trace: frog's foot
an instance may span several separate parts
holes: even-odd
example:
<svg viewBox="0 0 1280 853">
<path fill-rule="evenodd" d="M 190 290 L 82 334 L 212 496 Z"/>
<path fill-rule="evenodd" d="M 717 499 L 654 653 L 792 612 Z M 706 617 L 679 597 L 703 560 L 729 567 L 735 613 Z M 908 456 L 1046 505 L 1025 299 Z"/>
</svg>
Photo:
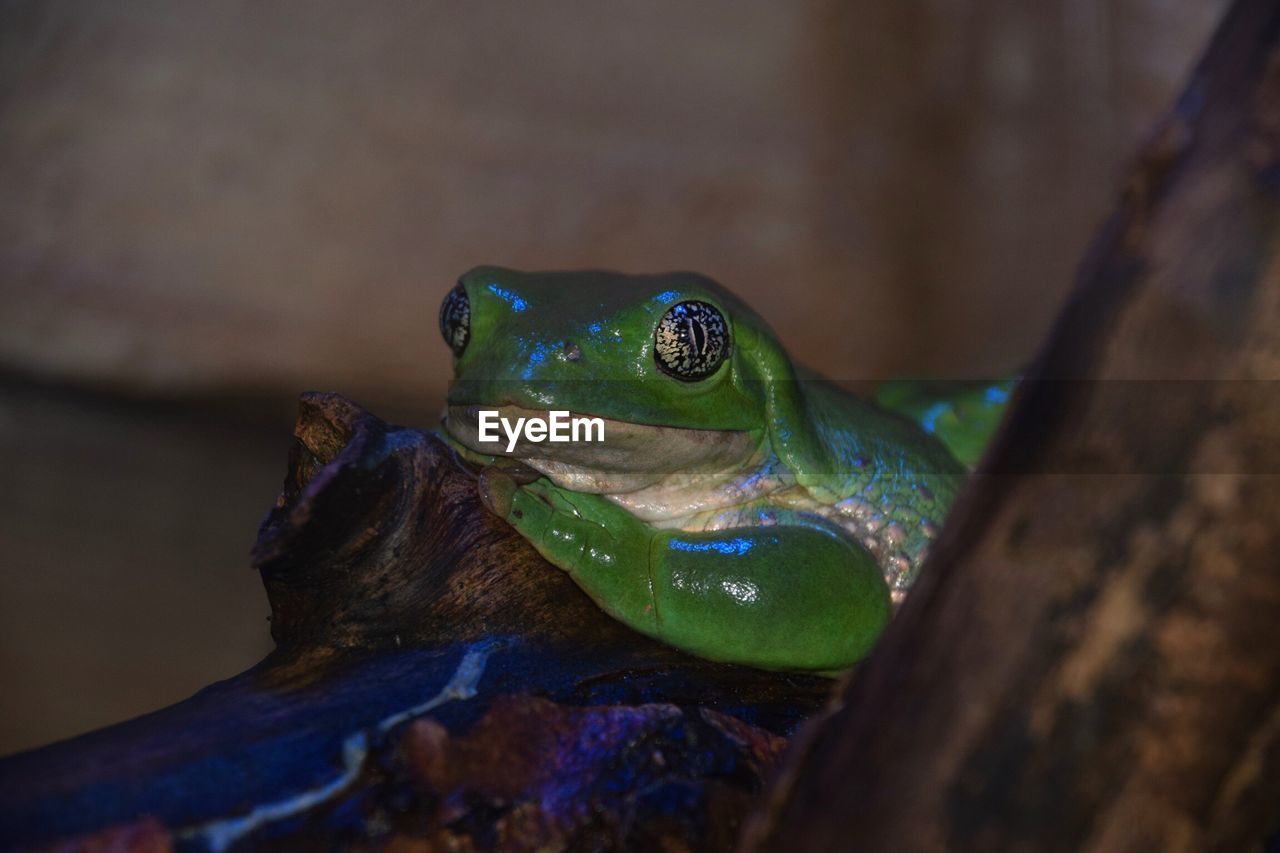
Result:
<svg viewBox="0 0 1280 853">
<path fill-rule="evenodd" d="M 543 480 L 515 489 L 507 519 L 551 562 L 566 570 L 603 610 L 636 630 L 703 657 L 766 668 L 830 672 L 846 668 L 865 655 L 886 624 L 891 611 L 887 586 L 873 557 L 858 544 L 828 529 L 793 525 L 697 532 L 656 530 L 600 496 L 565 491 Z"/>
<path fill-rule="evenodd" d="M 867 654 L 889 619 L 891 608 L 888 588 L 873 557 L 864 548 L 837 533 L 814 527 L 781 525 L 773 527 L 732 529 L 694 533 L 664 531 L 655 539 L 651 563 L 660 639 L 704 657 L 772 669 L 806 670 L 829 674 L 848 667 Z"/>
</svg>

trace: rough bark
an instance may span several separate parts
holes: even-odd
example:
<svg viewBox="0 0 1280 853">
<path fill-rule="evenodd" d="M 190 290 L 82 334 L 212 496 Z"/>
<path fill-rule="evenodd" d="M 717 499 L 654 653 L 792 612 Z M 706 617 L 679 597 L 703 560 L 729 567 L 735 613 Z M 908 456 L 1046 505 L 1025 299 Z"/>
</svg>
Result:
<svg viewBox="0 0 1280 853">
<path fill-rule="evenodd" d="M 746 850 L 1189 850 L 1258 848 L 1280 828 L 1280 391 L 1280 195 L 1280 6 L 1270 0 L 1240 0 L 1228 14 L 1180 101 L 1138 161 L 1123 200 L 1082 269 L 1076 291 L 1022 389 L 1000 440 L 956 508 L 918 585 L 877 649 L 842 694 L 842 709 L 799 745 L 741 846 Z"/>
<path fill-rule="evenodd" d="M 270 600 L 276 650 L 256 668 L 161 711 L 75 739 L 0 760 L 0 845 L 69 844 L 70 849 L 207 849 L 405 845 L 418 848 L 651 847 L 728 849 L 793 726 L 824 703 L 829 680 L 709 663 L 637 635 L 604 615 L 575 585 L 479 503 L 475 478 L 433 434 L 388 425 L 336 394 L 304 396 L 285 486 L 253 552 Z"/>
</svg>

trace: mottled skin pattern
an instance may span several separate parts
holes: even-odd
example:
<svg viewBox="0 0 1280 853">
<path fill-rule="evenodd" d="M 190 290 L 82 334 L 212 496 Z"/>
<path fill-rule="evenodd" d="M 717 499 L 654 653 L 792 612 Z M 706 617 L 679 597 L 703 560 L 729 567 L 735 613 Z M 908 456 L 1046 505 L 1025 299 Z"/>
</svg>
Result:
<svg viewBox="0 0 1280 853">
<path fill-rule="evenodd" d="M 634 276 L 608 272 L 524 273 L 482 266 L 463 276 L 442 313 L 443 330 L 455 353 L 455 372 L 444 427 L 463 455 L 488 466 L 482 479 L 487 502 L 610 614 L 634 628 L 704 657 L 778 669 L 837 672 L 865 655 L 912 581 L 967 471 L 942 443 L 908 418 L 849 394 L 793 364 L 764 322 L 732 294 L 706 277 L 690 273 Z M 604 444 L 520 443 L 514 450 L 476 438 L 477 408 L 498 408 L 514 417 L 557 409 L 606 418 Z M 725 319 L 696 328 L 702 352 L 727 354 L 699 366 L 696 378 L 680 378 L 655 360 L 655 333 L 691 300 L 713 306 Z M 529 467 L 513 479 L 500 469 L 507 454 Z"/>
</svg>

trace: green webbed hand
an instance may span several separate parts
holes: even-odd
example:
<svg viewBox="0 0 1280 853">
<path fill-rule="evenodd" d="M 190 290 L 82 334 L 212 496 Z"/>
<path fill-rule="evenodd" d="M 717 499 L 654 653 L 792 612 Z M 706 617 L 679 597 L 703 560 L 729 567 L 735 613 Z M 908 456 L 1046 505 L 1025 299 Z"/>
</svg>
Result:
<svg viewBox="0 0 1280 853">
<path fill-rule="evenodd" d="M 515 490 L 507 520 L 549 561 L 566 570 L 605 612 L 650 635 L 655 635 L 657 625 L 648 559 L 652 531 L 625 511 L 596 496 L 567 491 L 541 479 Z M 583 583 L 583 577 L 592 579 L 589 585 Z"/>
<path fill-rule="evenodd" d="M 892 612 L 887 585 L 869 553 L 836 532 L 809 525 L 776 525 L 694 533 L 654 529 L 600 496 L 569 492 L 541 480 L 517 490 L 507 519 L 548 559 L 567 571 L 604 611 L 637 630 L 703 657 L 760 667 L 828 671 L 845 668 L 866 654 Z"/>
</svg>

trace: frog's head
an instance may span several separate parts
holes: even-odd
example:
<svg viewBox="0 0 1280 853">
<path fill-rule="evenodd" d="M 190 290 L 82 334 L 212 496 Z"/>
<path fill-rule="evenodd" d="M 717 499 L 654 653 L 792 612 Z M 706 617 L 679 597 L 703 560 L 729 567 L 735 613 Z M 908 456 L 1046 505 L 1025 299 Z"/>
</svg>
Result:
<svg viewBox="0 0 1280 853">
<path fill-rule="evenodd" d="M 795 384 L 790 362 L 763 320 L 733 294 L 705 276 L 685 272 L 634 276 L 602 271 L 526 273 L 484 265 L 464 274 L 441 306 L 440 327 L 454 355 L 455 379 L 449 390 L 446 427 L 465 446 L 488 455 L 514 455 L 547 472 L 536 461 L 554 459 L 588 468 L 638 471 L 675 470 L 699 463 L 717 464 L 758 446 L 761 434 L 785 414 L 775 383 Z M 605 447 L 525 442 L 508 454 L 503 447 L 477 442 L 477 420 L 480 409 L 496 409 L 513 417 L 558 410 L 605 419 Z M 607 490 L 575 481 L 578 490 Z"/>
</svg>

